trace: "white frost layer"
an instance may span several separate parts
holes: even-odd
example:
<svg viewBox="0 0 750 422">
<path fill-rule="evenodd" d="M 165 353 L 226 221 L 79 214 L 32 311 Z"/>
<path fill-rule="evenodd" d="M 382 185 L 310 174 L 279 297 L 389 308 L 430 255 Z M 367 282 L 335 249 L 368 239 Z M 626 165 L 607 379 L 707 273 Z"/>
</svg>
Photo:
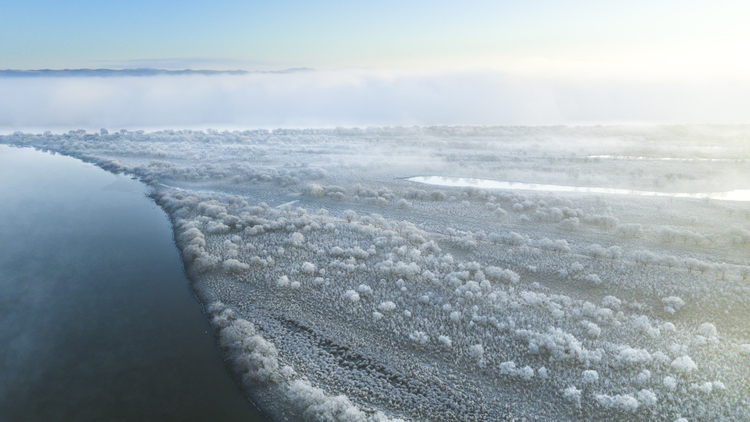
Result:
<svg viewBox="0 0 750 422">
<path fill-rule="evenodd" d="M 381 412 L 371 413 L 363 412 L 344 395 L 333 396 L 326 394 L 324 390 L 312 386 L 309 381 L 297 378 L 295 371 L 289 366 L 280 366 L 278 352 L 275 346 L 256 333 L 254 325 L 246 320 L 237 317 L 235 313 L 220 302 L 213 302 L 208 308 L 212 318 L 212 325 L 219 330 L 220 344 L 227 351 L 232 362 L 250 388 L 254 388 L 259 383 L 271 383 L 279 385 L 293 405 L 306 421 L 375 422 L 404 422 L 404 419 L 390 419 Z"/>
<path fill-rule="evenodd" d="M 658 196 L 681 198 L 707 198 L 734 201 L 750 201 L 750 190 L 735 190 L 724 192 L 690 193 L 674 193 L 608 188 L 538 184 L 514 182 L 469 178 L 454 178 L 438 176 L 418 176 L 407 180 L 431 185 L 455 187 L 471 187 L 483 189 L 527 190 L 534 191 L 565 192 L 596 194 L 625 195 Z"/>
<path fill-rule="evenodd" d="M 446 174 L 571 186 L 612 186 L 626 190 L 678 192 L 744 189 L 750 182 L 746 167 L 748 128 L 678 127 L 645 128 L 601 127 L 459 127 L 220 131 L 185 131 L 45 134 L 0 136 L 0 142 L 36 146 L 87 159 L 109 170 L 132 174 L 147 182 L 181 188 L 160 190 L 153 195 L 174 221 L 177 242 L 195 285 L 230 306 L 241 319 L 253 322 L 255 333 L 239 330 L 248 338 L 234 369 L 260 393 L 277 394 L 299 421 L 304 410 L 291 405 L 287 386 L 300 379 L 334 397 L 342 395 L 370 418 L 379 411 L 416 420 L 493 420 L 516 417 L 545 420 L 674 420 L 679 418 L 748 421 L 749 410 L 742 400 L 748 372 L 744 328 L 750 316 L 747 253 L 750 242 L 747 207 L 737 202 L 681 198 L 417 185 L 401 178 L 416 174 Z M 590 155 L 650 155 L 656 157 L 715 157 L 722 162 L 601 160 Z M 349 408 L 343 400 L 337 400 L 330 409 Z"/>
</svg>

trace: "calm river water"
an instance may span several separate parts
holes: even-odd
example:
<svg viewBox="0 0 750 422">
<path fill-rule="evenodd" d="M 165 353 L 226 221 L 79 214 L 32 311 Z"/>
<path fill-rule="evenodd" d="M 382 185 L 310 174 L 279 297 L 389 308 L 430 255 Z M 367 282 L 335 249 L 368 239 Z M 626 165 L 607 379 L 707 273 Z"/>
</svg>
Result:
<svg viewBox="0 0 750 422">
<path fill-rule="evenodd" d="M 72 158 L 0 145 L 0 421 L 260 421 L 264 420 L 240 392 L 222 362 L 205 316 L 189 290 L 167 215 L 145 196 L 149 188 L 124 176 L 112 174 Z"/>
</svg>

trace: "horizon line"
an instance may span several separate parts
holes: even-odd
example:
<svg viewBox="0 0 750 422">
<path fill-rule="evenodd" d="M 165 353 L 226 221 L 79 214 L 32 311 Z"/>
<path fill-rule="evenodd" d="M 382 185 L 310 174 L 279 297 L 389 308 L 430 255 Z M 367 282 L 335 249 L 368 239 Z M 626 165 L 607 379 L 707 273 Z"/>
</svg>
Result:
<svg viewBox="0 0 750 422">
<path fill-rule="evenodd" d="M 258 74 L 278 74 L 302 72 L 314 71 L 314 68 L 302 67 L 292 68 L 277 70 L 232 70 L 190 69 L 174 70 L 145 67 L 147 68 L 117 69 L 108 68 L 46 69 L 0 69 L 0 77 L 64 77 L 87 76 L 113 77 L 124 76 L 147 76 L 170 75 L 235 75 Z"/>
</svg>

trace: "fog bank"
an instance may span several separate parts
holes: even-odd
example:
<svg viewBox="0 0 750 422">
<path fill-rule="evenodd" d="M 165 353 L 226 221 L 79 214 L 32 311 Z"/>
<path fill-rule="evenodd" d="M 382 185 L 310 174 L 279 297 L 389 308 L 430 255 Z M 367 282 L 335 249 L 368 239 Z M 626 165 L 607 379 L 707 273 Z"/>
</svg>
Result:
<svg viewBox="0 0 750 422">
<path fill-rule="evenodd" d="M 37 128 L 131 129 L 165 127 L 213 127 L 220 128 L 259 127 L 303 127 L 413 125 L 519 125 L 653 123 L 745 123 L 750 112 L 750 87 L 744 82 L 734 84 L 730 81 L 695 83 L 575 77 L 554 78 L 487 71 L 463 71 L 423 73 L 359 69 L 332 71 L 301 71 L 280 73 L 217 74 L 209 75 L 198 73 L 134 76 L 0 77 L 0 132 Z"/>
</svg>

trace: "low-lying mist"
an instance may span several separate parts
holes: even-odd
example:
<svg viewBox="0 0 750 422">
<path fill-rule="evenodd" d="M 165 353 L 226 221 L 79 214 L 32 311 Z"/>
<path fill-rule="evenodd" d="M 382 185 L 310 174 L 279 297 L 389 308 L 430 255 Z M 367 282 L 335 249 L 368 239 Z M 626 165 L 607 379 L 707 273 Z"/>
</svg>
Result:
<svg viewBox="0 0 750 422">
<path fill-rule="evenodd" d="M 682 82 L 646 82 L 642 80 L 535 77 L 492 71 L 412 72 L 365 69 L 345 69 L 335 71 L 303 70 L 279 73 L 154 75 L 150 76 L 82 76 L 0 77 L 0 131 L 7 133 L 18 130 L 125 128 L 130 129 L 178 127 L 230 129 L 252 127 L 301 127 L 427 125 L 514 125 L 656 123 L 743 123 L 750 110 L 750 94 L 750 87 L 743 83 L 711 82 L 699 85 Z"/>
</svg>

